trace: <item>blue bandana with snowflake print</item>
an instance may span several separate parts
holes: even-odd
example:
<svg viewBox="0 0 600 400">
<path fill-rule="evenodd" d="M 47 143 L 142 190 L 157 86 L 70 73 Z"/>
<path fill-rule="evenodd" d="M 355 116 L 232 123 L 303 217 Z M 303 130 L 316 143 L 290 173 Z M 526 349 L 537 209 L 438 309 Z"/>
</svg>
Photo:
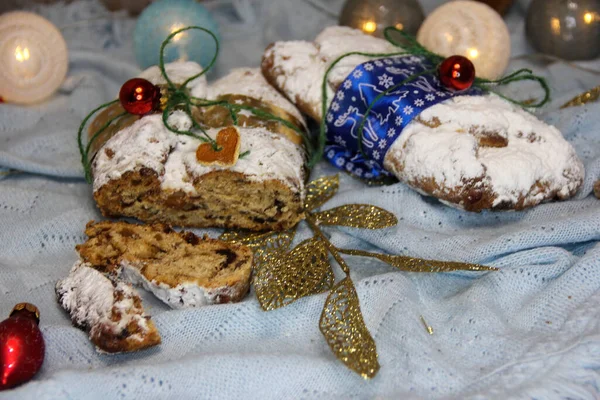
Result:
<svg viewBox="0 0 600 400">
<path fill-rule="evenodd" d="M 432 64 L 423 57 L 417 56 L 402 56 L 369 61 L 356 67 L 340 85 L 325 117 L 326 121 L 327 144 L 324 156 L 335 166 L 360 178 L 369 179 L 379 179 L 391 176 L 390 172 L 383 170 L 383 162 L 387 152 L 406 126 L 425 109 L 457 95 L 480 95 L 484 93 L 482 89 L 474 88 L 459 92 L 446 88 L 439 80 L 436 74 L 426 74 L 400 86 L 376 102 L 366 117 L 362 137 L 362 154 L 359 148 L 358 130 L 368 108 L 378 95 L 395 85 L 399 84 L 414 75 L 433 68 Z"/>
</svg>

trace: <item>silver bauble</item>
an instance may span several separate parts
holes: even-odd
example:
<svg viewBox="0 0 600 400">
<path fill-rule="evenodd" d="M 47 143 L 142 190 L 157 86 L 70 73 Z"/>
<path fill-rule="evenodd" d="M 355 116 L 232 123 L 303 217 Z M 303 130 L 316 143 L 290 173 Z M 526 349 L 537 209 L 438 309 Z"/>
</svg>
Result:
<svg viewBox="0 0 600 400">
<path fill-rule="evenodd" d="M 527 36 L 531 44 L 537 51 L 564 59 L 571 60 L 583 60 L 597 58 L 600 54 L 600 0 L 533 0 L 528 11 L 526 23 Z"/>
<path fill-rule="evenodd" d="M 359 29 L 366 33 L 379 37 L 383 37 L 383 30 L 389 26 L 393 26 L 411 34 L 415 35 L 424 19 L 424 12 L 417 0 L 347 0 L 340 15 L 339 24 Z"/>
</svg>

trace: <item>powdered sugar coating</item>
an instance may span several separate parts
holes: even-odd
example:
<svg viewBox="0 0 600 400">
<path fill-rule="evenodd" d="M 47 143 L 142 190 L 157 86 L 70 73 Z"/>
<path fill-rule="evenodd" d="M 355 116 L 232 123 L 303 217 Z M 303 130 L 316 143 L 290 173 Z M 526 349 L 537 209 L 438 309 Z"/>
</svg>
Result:
<svg viewBox="0 0 600 400">
<path fill-rule="evenodd" d="M 178 61 L 176 62 L 165 64 L 165 70 L 170 80 L 175 84 L 181 84 L 190 77 L 202 72 L 202 67 L 197 63 L 190 61 Z M 195 97 L 205 98 L 207 91 L 207 81 L 204 74 L 188 83 L 187 86 L 190 90 L 190 94 Z M 146 79 L 156 85 L 163 85 L 167 83 L 158 66 L 152 66 L 141 73 L 138 77 Z"/>
<path fill-rule="evenodd" d="M 421 113 L 420 120 L 440 122 L 439 126 L 431 127 L 414 120 L 406 127 L 387 153 L 383 166 L 404 181 L 422 181 L 431 178 L 448 192 L 470 181 L 480 181 L 481 187 L 494 193 L 493 207 L 502 204 L 515 204 L 525 196 L 525 204 L 535 205 L 544 200 L 549 192 L 556 192 L 559 198 L 566 198 L 576 191 L 583 179 L 584 169 L 574 150 L 555 127 L 546 124 L 527 112 L 493 94 L 483 96 L 459 96 L 431 107 Z M 476 136 L 477 131 L 485 135 L 492 133 L 507 143 L 505 147 L 491 147 L 480 145 Z M 545 191 L 532 190 L 539 182 L 547 187 Z"/>
<path fill-rule="evenodd" d="M 274 84 L 285 93 L 288 98 L 306 113 L 316 119 L 320 119 L 321 113 L 321 83 L 326 71 L 326 62 L 319 55 L 319 51 L 313 43 L 304 41 L 290 41 L 288 42 L 277 42 L 265 51 L 265 57 L 272 60 L 272 72 L 275 80 Z M 327 85 L 328 98 L 332 98 L 333 92 Z"/>
<path fill-rule="evenodd" d="M 192 179 L 214 171 L 223 170 L 242 173 L 251 181 L 280 180 L 294 192 L 304 195 L 304 154 L 301 148 L 282 136 L 260 128 L 239 128 L 241 139 L 240 153 L 250 152 L 245 156 L 240 158 L 234 166 L 227 168 L 216 166 L 208 166 L 197 163 L 196 150 L 202 142 L 192 137 L 174 134 L 164 127 L 161 115 L 151 115 L 138 120 L 131 126 L 120 131 L 107 142 L 104 147 L 97 155 L 94 164 L 94 179 L 93 186 L 95 192 L 111 180 L 120 178 L 124 173 L 144 167 L 154 170 L 157 174 L 161 183 L 161 188 L 167 190 L 182 190 L 193 195 L 197 191 L 192 183 Z M 189 118 L 183 113 L 174 113 L 169 120 L 171 125 L 189 126 Z M 207 134 L 215 139 L 219 129 L 208 129 Z"/>
<path fill-rule="evenodd" d="M 164 189 L 183 190 L 189 193 L 194 194 L 196 190 L 190 182 L 190 177 L 203 175 L 218 170 L 225 170 L 242 173 L 249 181 L 279 180 L 289 186 L 291 190 L 304 196 L 303 173 L 304 158 L 302 153 L 296 145 L 282 136 L 260 128 L 239 128 L 242 139 L 240 149 L 240 154 L 249 152 L 232 166 L 227 168 L 216 166 L 208 166 L 198 163 L 196 157 L 196 151 L 200 142 L 194 138 L 186 137 L 178 137 L 176 146 L 166 162 L 161 187 Z M 215 139 L 219 129 L 211 129 L 206 132 Z"/>
<path fill-rule="evenodd" d="M 305 154 L 303 148 L 293 143 L 282 136 L 261 128 L 250 128 L 240 127 L 241 141 L 240 154 L 250 151 L 230 168 L 202 165 L 197 162 L 195 152 L 201 142 L 194 138 L 173 133 L 164 126 L 161 113 L 145 116 L 117 133 L 105 143 L 94 159 L 94 191 L 98 190 L 111 180 L 118 179 L 127 172 L 147 168 L 157 172 L 163 190 L 182 190 L 191 194 L 197 193 L 192 183 L 192 179 L 214 171 L 223 170 L 242 173 L 249 181 L 279 180 L 293 191 L 304 196 L 304 172 Z M 240 69 L 218 81 L 215 87 L 210 90 L 212 96 L 229 93 L 244 94 L 252 97 L 259 96 L 265 101 L 277 101 L 276 105 L 286 110 L 290 109 L 302 122 L 302 118 L 296 109 L 272 88 L 259 74 L 258 70 Z M 179 82 L 201 70 L 197 64 L 188 62 L 167 64 L 166 69 L 172 80 Z M 190 118 L 183 111 L 174 111 L 169 117 L 168 121 L 171 126 L 179 130 L 188 130 L 192 127 Z M 157 67 L 152 67 L 141 74 L 154 83 L 160 83 L 162 78 Z M 207 134 L 215 139 L 219 129 L 208 129 Z"/>
<path fill-rule="evenodd" d="M 404 50 L 393 45 L 386 40 L 367 35 L 360 30 L 342 26 L 333 26 L 324 29 L 315 39 L 315 43 L 319 50 L 319 55 L 327 61 L 328 65 L 334 62 L 338 57 L 351 52 L 361 52 L 373 54 L 383 54 L 398 53 Z M 359 55 L 352 55 L 341 59 L 330 72 L 328 76 L 328 81 L 334 90 L 340 85 L 353 70 L 358 65 L 375 58 Z"/>
<path fill-rule="evenodd" d="M 228 286 L 224 286 L 219 288 L 206 288 L 201 286 L 194 282 L 184 282 L 172 287 L 164 283 L 153 280 L 149 280 L 140 272 L 140 268 L 125 261 L 121 261 L 120 277 L 133 284 L 141 286 L 152 293 L 162 301 L 174 309 L 193 308 L 220 303 L 219 299 L 233 297 L 237 289 Z"/>
<path fill-rule="evenodd" d="M 149 168 L 155 171 L 161 176 L 164 172 L 164 163 L 168 157 L 170 151 L 177 144 L 177 136 L 164 127 L 161 115 L 152 115 L 140 119 L 130 126 L 120 131 L 110 139 L 98 153 L 94 161 L 94 177 L 93 186 L 95 191 L 111 180 L 118 179 L 126 172 L 143 167 Z"/>
<path fill-rule="evenodd" d="M 322 81 L 329 66 L 341 55 L 355 51 L 373 53 L 392 53 L 401 51 L 401 49 L 392 45 L 385 40 L 366 35 L 359 30 L 347 27 L 333 26 L 325 29 L 317 37 L 315 42 L 299 41 L 276 42 L 266 50 L 264 57 L 263 68 L 270 62 L 272 66 L 276 86 L 286 94 L 296 105 L 305 104 L 304 111 L 317 120 L 321 120 L 322 92 Z M 341 83 L 356 66 L 373 58 L 357 55 L 352 55 L 341 60 L 328 74 L 327 97 L 330 102 L 334 92 Z"/>
<path fill-rule="evenodd" d="M 238 68 L 232 70 L 228 75 L 212 83 L 208 89 L 208 97 L 212 99 L 216 98 L 221 95 L 233 94 L 244 95 L 276 106 L 284 110 L 304 124 L 304 119 L 296 107 L 289 102 L 285 97 L 271 87 L 265 79 L 258 68 Z M 243 81 L 243 85 L 239 84 Z"/>
<path fill-rule="evenodd" d="M 58 282 L 56 288 L 61 306 L 69 312 L 74 323 L 79 326 L 89 327 L 89 337 L 95 337 L 106 331 L 119 335 L 132 322 L 141 329 L 138 333 L 131 334 L 128 338 L 142 342 L 145 334 L 149 331 L 147 319 L 141 308 L 135 307 L 133 299 L 139 297 L 134 289 L 129 284 L 122 282 L 114 282 L 103 274 L 96 270 L 88 263 L 78 260 L 74 265 L 66 278 Z M 113 309 L 121 316 L 118 320 L 112 321 Z M 115 293 L 120 293 L 122 298 L 120 301 L 115 298 Z"/>
</svg>

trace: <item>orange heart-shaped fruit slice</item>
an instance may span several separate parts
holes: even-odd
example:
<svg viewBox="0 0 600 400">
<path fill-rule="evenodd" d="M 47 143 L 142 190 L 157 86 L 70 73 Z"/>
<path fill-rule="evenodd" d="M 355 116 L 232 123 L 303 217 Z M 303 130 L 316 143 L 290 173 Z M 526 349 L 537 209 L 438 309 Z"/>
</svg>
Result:
<svg viewBox="0 0 600 400">
<path fill-rule="evenodd" d="M 218 148 L 216 151 L 211 143 L 204 143 L 199 146 L 196 152 L 197 161 L 201 164 L 206 165 L 215 165 L 223 167 L 229 167 L 235 165 L 239 157 L 239 155 L 241 140 L 239 132 L 235 127 L 231 126 L 220 130 L 217 135 L 216 142 Z"/>
</svg>

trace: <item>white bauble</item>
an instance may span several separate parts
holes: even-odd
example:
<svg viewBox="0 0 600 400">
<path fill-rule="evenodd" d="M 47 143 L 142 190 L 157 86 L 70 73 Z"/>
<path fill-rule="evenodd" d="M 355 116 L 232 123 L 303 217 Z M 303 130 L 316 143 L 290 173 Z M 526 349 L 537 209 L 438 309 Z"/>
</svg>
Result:
<svg viewBox="0 0 600 400">
<path fill-rule="evenodd" d="M 474 63 L 477 76 L 489 79 L 495 79 L 501 76 L 507 68 L 510 57 L 510 35 L 507 27 L 500 15 L 493 9 L 485 4 L 472 1 L 459 0 L 447 3 L 434 10 L 426 19 L 419 30 L 417 37 L 418 42 L 431 51 L 444 56 L 461 55 L 467 57 Z"/>
<path fill-rule="evenodd" d="M 23 104 L 31 104 L 44 100 L 53 94 L 64 81 L 68 67 L 68 56 L 66 43 L 60 31 L 50 22 L 41 16 L 27 12 L 16 11 L 0 15 L 0 95 L 5 101 Z"/>
</svg>

